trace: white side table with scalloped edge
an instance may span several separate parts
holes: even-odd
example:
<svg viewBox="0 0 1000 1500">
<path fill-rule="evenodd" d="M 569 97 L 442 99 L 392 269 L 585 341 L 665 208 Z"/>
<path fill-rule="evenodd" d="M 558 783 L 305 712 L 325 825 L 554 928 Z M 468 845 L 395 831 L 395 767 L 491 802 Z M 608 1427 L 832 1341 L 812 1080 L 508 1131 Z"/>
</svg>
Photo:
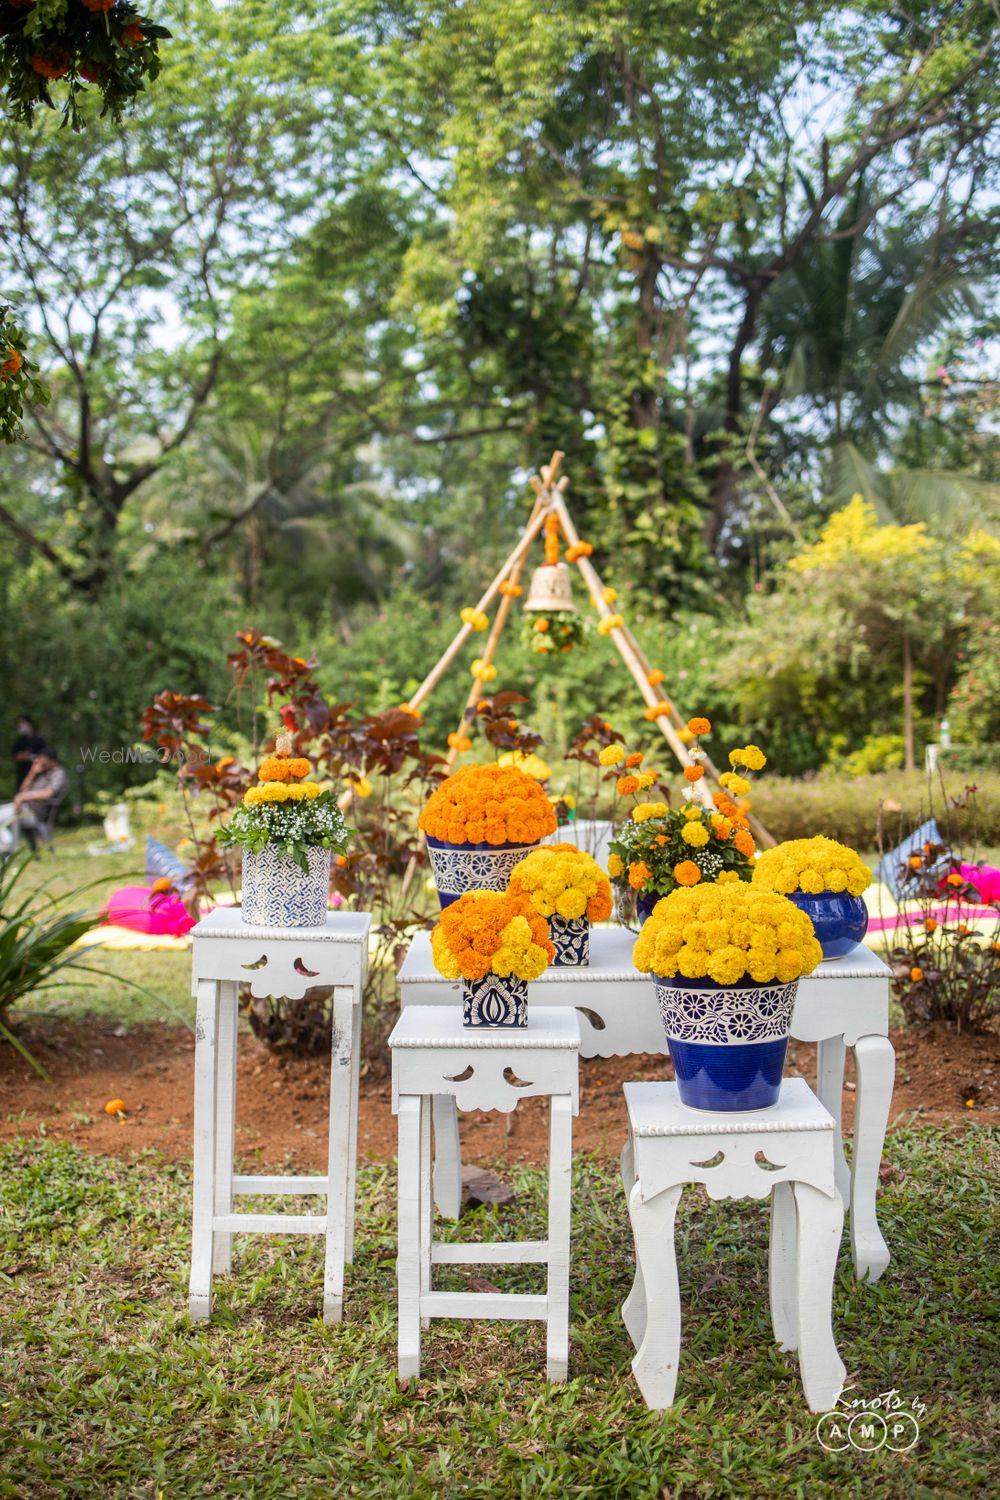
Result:
<svg viewBox="0 0 1000 1500">
<path fill-rule="evenodd" d="M 658 1410 L 673 1404 L 681 1347 L 680 1299 L 674 1231 L 676 1211 L 685 1184 L 703 1183 L 711 1199 L 771 1197 L 769 1292 L 773 1334 L 783 1351 L 797 1351 L 804 1393 L 811 1411 L 829 1411 L 842 1390 L 846 1372 L 832 1333 L 832 1291 L 843 1226 L 843 1203 L 835 1183 L 834 1154 L 835 1121 L 805 1083 L 797 1078 L 784 1080 L 778 1105 L 764 1110 L 728 1113 L 690 1109 L 680 1102 L 675 1082 L 626 1083 L 624 1087 L 630 1131 L 622 1155 L 622 1170 L 636 1250 L 636 1277 L 621 1312 L 637 1354 L 631 1367 L 647 1405 Z"/>
<path fill-rule="evenodd" d="M 574 1010 L 530 1006 L 526 1027 L 463 1027 L 461 1007 L 411 1006 L 404 1010 L 390 1037 L 393 1110 L 398 1120 L 398 1368 L 401 1381 L 420 1375 L 421 1331 L 434 1318 L 532 1319 L 547 1323 L 547 1379 L 562 1382 L 568 1374 L 572 1137 L 572 1118 L 579 1110 L 579 1028 Z M 522 1097 L 550 1097 L 548 1229 L 545 1241 L 434 1242 L 431 1152 L 431 1103 L 434 1098 L 449 1098 L 459 1110 L 513 1111 Z M 431 1284 L 434 1265 L 495 1265 L 541 1263 L 548 1269 L 545 1294 L 434 1291 Z"/>
<path fill-rule="evenodd" d="M 193 1225 L 189 1309 L 192 1321 L 206 1320 L 211 1314 L 214 1273 L 230 1271 L 234 1233 L 316 1234 L 325 1236 L 323 1314 L 327 1324 L 341 1321 L 343 1306 L 344 1270 L 353 1253 L 361 1018 L 371 914 L 329 912 L 324 927 L 290 929 L 244 925 L 239 908 L 217 908 L 193 928 L 193 993 L 197 1001 L 195 1073 Z M 238 995 L 240 983 L 249 984 L 252 996 L 300 998 L 312 986 L 332 986 L 333 1000 L 328 1158 L 326 1175 L 234 1175 Z M 324 1214 L 270 1214 L 235 1212 L 233 1198 L 248 1195 L 316 1194 L 326 1198 Z"/>
</svg>

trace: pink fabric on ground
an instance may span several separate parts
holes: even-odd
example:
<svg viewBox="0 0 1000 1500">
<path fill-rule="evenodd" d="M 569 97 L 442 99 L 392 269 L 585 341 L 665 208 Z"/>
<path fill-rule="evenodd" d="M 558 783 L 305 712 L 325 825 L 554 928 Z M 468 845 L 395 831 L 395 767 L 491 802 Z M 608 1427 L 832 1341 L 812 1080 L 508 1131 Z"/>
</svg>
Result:
<svg viewBox="0 0 1000 1500">
<path fill-rule="evenodd" d="M 158 935 L 182 936 L 196 924 L 177 895 L 168 892 L 154 893 L 149 887 L 136 885 L 119 888 L 108 899 L 104 924 L 122 926 L 134 931 Z"/>
<path fill-rule="evenodd" d="M 954 923 L 972 918 L 987 917 L 996 918 L 998 914 L 996 906 L 981 906 L 954 902 L 947 906 L 932 907 L 926 914 L 940 922 Z M 891 931 L 900 926 L 909 926 L 923 922 L 925 914 L 922 910 L 913 910 L 886 917 L 874 917 L 869 920 L 868 931 Z"/>
<path fill-rule="evenodd" d="M 972 865 L 963 863 L 960 867 L 963 878 L 977 890 L 980 900 L 985 903 L 994 904 L 1000 903 L 1000 869 L 989 865 Z"/>
</svg>

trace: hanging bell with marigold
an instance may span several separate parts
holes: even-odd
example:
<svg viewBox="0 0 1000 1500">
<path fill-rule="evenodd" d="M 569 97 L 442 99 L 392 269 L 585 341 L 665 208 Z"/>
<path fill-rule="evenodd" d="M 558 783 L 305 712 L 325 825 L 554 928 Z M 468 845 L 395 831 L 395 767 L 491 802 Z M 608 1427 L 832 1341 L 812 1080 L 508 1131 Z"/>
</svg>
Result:
<svg viewBox="0 0 1000 1500">
<path fill-rule="evenodd" d="M 542 612 L 546 614 L 576 612 L 576 607 L 572 595 L 570 568 L 566 563 L 547 564 L 537 567 L 532 574 L 528 594 L 523 607 L 526 612 Z"/>
</svg>

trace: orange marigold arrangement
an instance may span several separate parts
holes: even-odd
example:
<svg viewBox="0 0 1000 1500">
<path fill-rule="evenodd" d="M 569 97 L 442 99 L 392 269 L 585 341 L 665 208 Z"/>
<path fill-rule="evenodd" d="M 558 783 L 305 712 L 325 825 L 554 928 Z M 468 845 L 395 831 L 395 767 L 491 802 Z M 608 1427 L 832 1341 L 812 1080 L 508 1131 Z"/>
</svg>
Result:
<svg viewBox="0 0 1000 1500">
<path fill-rule="evenodd" d="M 534 844 L 556 830 L 557 822 L 553 806 L 538 782 L 517 767 L 478 764 L 464 767 L 441 782 L 426 804 L 420 816 L 419 825 L 424 834 L 448 844 L 487 844 L 495 846 L 506 844 Z"/>
<path fill-rule="evenodd" d="M 555 956 L 546 921 L 537 911 L 528 893 L 522 890 L 499 892 L 472 890 L 443 910 L 431 934 L 432 957 L 436 967 L 445 978 L 471 983 L 482 980 L 490 973 L 528 981 L 538 978 Z"/>
<path fill-rule="evenodd" d="M 591 922 L 605 921 L 611 916 L 613 905 L 609 879 L 592 856 L 573 844 L 562 843 L 540 847 L 515 866 L 508 889 L 526 892 L 539 915 L 547 918 L 555 915 L 570 920 L 586 917 Z"/>
</svg>

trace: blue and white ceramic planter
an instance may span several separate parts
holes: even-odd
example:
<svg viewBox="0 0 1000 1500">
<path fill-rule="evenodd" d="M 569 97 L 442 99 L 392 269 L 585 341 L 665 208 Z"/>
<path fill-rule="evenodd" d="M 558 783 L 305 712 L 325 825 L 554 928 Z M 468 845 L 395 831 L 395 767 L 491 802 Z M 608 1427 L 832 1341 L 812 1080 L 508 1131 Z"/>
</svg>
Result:
<svg viewBox="0 0 1000 1500">
<path fill-rule="evenodd" d="M 737 986 L 720 986 L 712 980 L 656 977 L 656 994 L 682 1103 L 692 1108 L 716 1111 L 742 1111 L 766 1109 L 778 1102 L 797 983 L 757 985 L 747 981 Z"/>
<path fill-rule="evenodd" d="M 242 919 L 244 923 L 257 926 L 294 928 L 325 926 L 327 915 L 331 860 L 331 850 L 314 845 L 308 849 L 308 873 L 291 858 L 267 845 L 259 854 L 245 849 L 242 861 Z"/>
<path fill-rule="evenodd" d="M 427 842 L 442 910 L 470 890 L 506 891 L 514 867 L 539 844 L 458 844 L 443 842 L 427 836 Z"/>
<path fill-rule="evenodd" d="M 816 938 L 822 947 L 824 960 L 836 959 L 848 953 L 865 938 L 869 922 L 869 914 L 863 898 L 845 893 L 823 892 L 816 895 L 793 891 L 787 898 L 811 918 Z"/>
<path fill-rule="evenodd" d="M 511 1028 L 527 1026 L 528 1017 L 527 994 L 527 981 L 511 977 L 504 977 L 492 973 L 478 981 L 463 980 L 463 1025 L 467 1027 Z"/>
<path fill-rule="evenodd" d="M 554 914 L 547 919 L 550 938 L 555 948 L 554 966 L 565 967 L 578 967 L 589 966 L 589 951 L 590 923 L 588 918 L 567 919 Z"/>
</svg>

